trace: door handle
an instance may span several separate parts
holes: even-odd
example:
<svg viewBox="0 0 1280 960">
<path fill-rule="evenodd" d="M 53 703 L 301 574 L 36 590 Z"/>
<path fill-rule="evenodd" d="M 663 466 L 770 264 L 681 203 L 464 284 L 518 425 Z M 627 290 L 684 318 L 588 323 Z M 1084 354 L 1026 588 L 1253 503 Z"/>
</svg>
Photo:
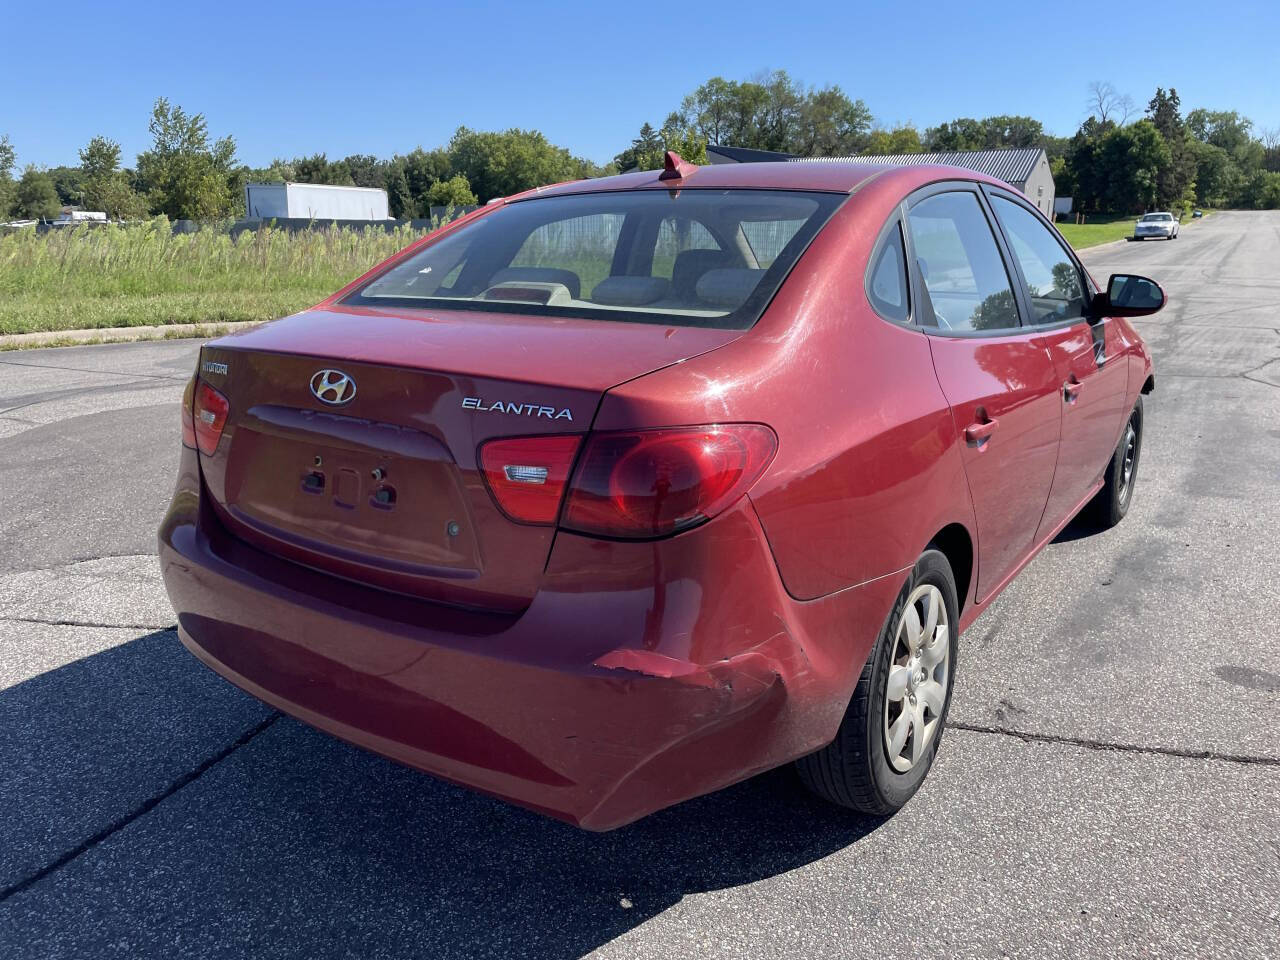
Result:
<svg viewBox="0 0 1280 960">
<path fill-rule="evenodd" d="M 1073 375 L 1063 384 L 1064 401 L 1070 404 L 1075 402 L 1083 386 Z"/>
<path fill-rule="evenodd" d="M 965 428 L 964 433 L 966 441 L 971 445 L 983 450 L 985 444 L 991 435 L 998 428 L 998 419 L 989 418 L 982 422 L 975 422 Z"/>
</svg>

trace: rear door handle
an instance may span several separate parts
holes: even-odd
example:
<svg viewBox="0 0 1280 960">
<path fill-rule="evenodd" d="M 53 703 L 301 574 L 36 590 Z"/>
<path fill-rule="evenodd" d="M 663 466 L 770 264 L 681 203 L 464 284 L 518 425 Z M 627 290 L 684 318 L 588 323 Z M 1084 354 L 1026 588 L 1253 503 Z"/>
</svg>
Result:
<svg viewBox="0 0 1280 960">
<path fill-rule="evenodd" d="M 998 419 L 991 418 L 983 422 L 975 422 L 966 427 L 964 433 L 966 441 L 971 445 L 981 448 L 998 426 Z"/>
<path fill-rule="evenodd" d="M 1073 403 L 1078 396 L 1083 385 L 1073 377 L 1063 384 L 1064 401 L 1068 403 Z"/>
</svg>

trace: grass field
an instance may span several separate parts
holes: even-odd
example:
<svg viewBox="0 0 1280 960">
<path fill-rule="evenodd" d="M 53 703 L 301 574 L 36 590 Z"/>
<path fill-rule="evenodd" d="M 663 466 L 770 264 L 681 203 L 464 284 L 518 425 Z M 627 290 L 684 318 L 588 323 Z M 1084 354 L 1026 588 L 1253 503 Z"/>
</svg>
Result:
<svg viewBox="0 0 1280 960">
<path fill-rule="evenodd" d="M 1136 217 L 1128 215 L 1121 216 L 1089 215 L 1085 224 L 1079 225 L 1072 223 L 1066 218 L 1060 219 L 1056 226 L 1066 240 L 1077 250 L 1125 238 L 1133 234 Z"/>
<path fill-rule="evenodd" d="M 290 234 L 280 230 L 243 231 L 234 241 L 226 232 L 211 229 L 189 234 L 173 234 L 164 220 L 149 225 L 54 231 L 39 235 L 27 229 L 0 237 L 0 334 L 198 322 L 217 323 L 275 318 L 311 306 L 422 234 L 405 226 L 392 232 L 327 228 Z"/>
</svg>

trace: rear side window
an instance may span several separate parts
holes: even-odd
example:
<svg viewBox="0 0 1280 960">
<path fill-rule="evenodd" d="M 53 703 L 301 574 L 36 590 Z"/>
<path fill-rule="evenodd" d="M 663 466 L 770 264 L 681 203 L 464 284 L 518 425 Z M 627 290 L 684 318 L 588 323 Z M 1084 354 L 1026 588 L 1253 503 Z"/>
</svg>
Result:
<svg viewBox="0 0 1280 960">
<path fill-rule="evenodd" d="M 1034 323 L 1042 324 L 1080 318 L 1086 314 L 1086 301 L 1079 272 L 1059 241 L 1039 219 L 1017 203 L 994 195 L 992 204 L 1026 283 L 1026 292 L 1031 301 Z"/>
<path fill-rule="evenodd" d="M 869 277 L 868 296 L 873 306 L 879 314 L 887 319 L 905 323 L 909 318 L 909 305 L 904 248 L 900 225 L 896 223 L 875 255 Z"/>
<path fill-rule="evenodd" d="M 937 327 L 951 332 L 986 331 L 1018 327 L 1019 319 L 1011 283 L 993 233 L 975 194 L 967 190 L 932 195 L 912 206 L 908 216 L 914 253 Z"/>
<path fill-rule="evenodd" d="M 507 204 L 447 234 L 350 294 L 344 302 L 370 306 L 402 306 L 744 329 L 756 321 L 802 252 L 847 195 L 818 192 L 731 189 L 613 191 L 532 199 Z"/>
</svg>

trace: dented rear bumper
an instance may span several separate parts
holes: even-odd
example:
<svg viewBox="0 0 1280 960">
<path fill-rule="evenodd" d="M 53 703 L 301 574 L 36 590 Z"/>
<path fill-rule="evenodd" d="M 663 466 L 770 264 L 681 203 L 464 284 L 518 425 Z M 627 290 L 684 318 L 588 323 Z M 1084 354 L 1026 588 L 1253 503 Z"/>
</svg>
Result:
<svg viewBox="0 0 1280 960">
<path fill-rule="evenodd" d="M 183 643 L 207 665 L 252 695 L 322 730 L 406 764 L 593 830 L 609 829 L 803 755 L 831 740 L 870 645 L 902 582 L 891 576 L 816 601 L 797 603 L 783 589 L 758 521 L 747 500 L 698 530 L 658 543 L 615 543 L 559 534 L 542 587 L 530 607 L 518 616 L 465 611 L 378 591 L 274 558 L 227 535 L 201 500 L 198 476 L 184 464 L 183 479 L 160 532 L 161 563 Z"/>
</svg>

